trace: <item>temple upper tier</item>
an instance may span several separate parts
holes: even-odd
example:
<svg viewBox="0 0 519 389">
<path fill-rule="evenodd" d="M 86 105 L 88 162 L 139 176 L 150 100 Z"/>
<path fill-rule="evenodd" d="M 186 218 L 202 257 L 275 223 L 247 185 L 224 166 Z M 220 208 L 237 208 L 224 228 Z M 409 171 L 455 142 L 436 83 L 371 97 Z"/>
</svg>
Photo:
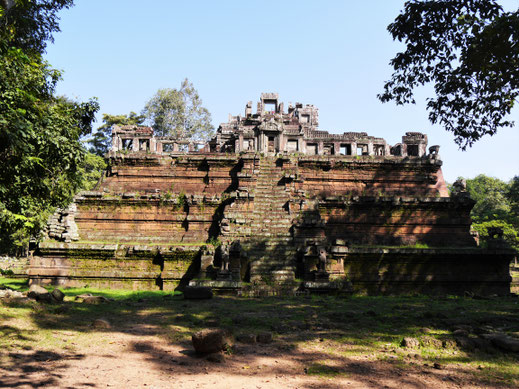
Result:
<svg viewBox="0 0 519 389">
<path fill-rule="evenodd" d="M 198 141 L 168 137 L 155 137 L 151 127 L 133 126 L 112 126 L 112 152 L 127 150 L 135 152 L 142 151 L 154 153 L 212 153 L 230 152 L 235 153 L 250 152 L 290 154 L 297 153 L 308 155 L 387 156 L 410 156 L 421 157 L 427 154 L 427 135 L 417 132 L 407 132 L 401 143 L 391 146 L 382 138 L 371 136 L 364 132 L 345 132 L 341 134 L 332 134 L 326 131 L 318 130 L 318 108 L 312 105 L 298 103 L 294 106 L 290 104 L 285 112 L 283 103 L 279 101 L 278 93 L 262 93 L 258 103 L 256 113 L 252 113 L 252 101 L 246 104 L 244 116 L 229 116 L 229 121 L 220 125 L 217 130 L 216 136 L 207 143 Z M 440 146 L 429 147 L 429 154 L 437 154 Z"/>
</svg>

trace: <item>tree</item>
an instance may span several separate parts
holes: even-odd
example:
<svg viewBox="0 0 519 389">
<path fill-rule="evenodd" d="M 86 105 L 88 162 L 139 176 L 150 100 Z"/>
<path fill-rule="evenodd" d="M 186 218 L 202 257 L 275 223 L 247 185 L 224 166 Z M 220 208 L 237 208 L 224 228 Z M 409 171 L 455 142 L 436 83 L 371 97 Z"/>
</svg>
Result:
<svg viewBox="0 0 519 389">
<path fill-rule="evenodd" d="M 58 23 L 59 19 L 57 15 L 58 10 L 70 8 L 73 4 L 73 0 L 0 0 L 0 34 L 3 40 L 9 43 L 9 45 L 23 49 L 26 53 L 39 54 L 43 54 L 46 48 L 47 42 L 53 42 L 52 33 L 60 31 Z"/>
<path fill-rule="evenodd" d="M 510 212 L 510 203 L 507 194 L 509 190 L 509 185 L 505 182 L 499 179 L 481 174 L 474 178 L 466 180 L 467 184 L 467 190 L 476 203 L 472 211 L 472 215 L 473 221 L 477 223 L 490 220 L 507 218 Z"/>
<path fill-rule="evenodd" d="M 29 20 L 37 4 L 44 20 L 57 21 L 55 13 L 69 2 L 49 1 L 29 1 L 18 0 L 0 2 L 0 17 L 0 125 L 0 196 L 0 252 L 19 252 L 26 248 L 30 237 L 36 235 L 45 224 L 47 217 L 54 207 L 65 205 L 70 200 L 82 183 L 81 167 L 85 156 L 85 151 L 79 139 L 91 131 L 91 124 L 99 107 L 97 101 L 77 102 L 55 95 L 55 87 L 61 75 L 40 57 L 49 35 L 58 28 L 53 22 L 45 26 L 36 26 L 31 33 Z"/>
<path fill-rule="evenodd" d="M 145 115 L 137 115 L 133 110 L 130 114 L 116 115 L 103 114 L 103 123 L 87 142 L 90 146 L 90 151 L 99 156 L 104 156 L 109 149 L 111 140 L 111 129 L 113 125 L 141 125 L 145 119 Z"/>
<path fill-rule="evenodd" d="M 79 173 L 80 181 L 79 188 L 86 190 L 90 190 L 95 189 L 107 167 L 107 163 L 105 162 L 104 158 L 94 153 L 86 152 L 82 162 L 79 167 Z"/>
<path fill-rule="evenodd" d="M 433 84 L 436 96 L 427 99 L 428 118 L 433 124 L 438 123 L 454 134 L 456 143 L 464 150 L 485 135 L 494 135 L 499 128 L 513 126 L 513 122 L 505 119 L 510 113 L 519 94 L 519 10 L 505 13 L 495 0 L 410 0 L 405 3 L 404 10 L 388 28 L 393 38 L 406 44 L 406 50 L 397 54 L 390 63 L 394 69 L 391 79 L 385 83 L 384 92 L 378 96 L 383 103 L 392 100 L 398 104 L 415 103 L 413 90 L 420 85 Z"/>
<path fill-rule="evenodd" d="M 472 226 L 479 234 L 481 240 L 485 245 L 489 238 L 488 229 L 498 227 L 502 229 L 504 238 L 507 243 L 519 253 L 519 216 L 518 209 L 514 207 L 514 203 L 517 193 L 517 186 L 519 182 L 519 177 L 515 177 L 508 183 L 498 179 L 481 174 L 474 178 L 466 180 L 467 185 L 467 189 L 470 195 L 476 202 L 471 214 L 473 223 Z"/>
<path fill-rule="evenodd" d="M 511 207 L 512 213 L 518 216 L 519 219 L 519 176 L 515 176 L 511 181 L 507 195 L 508 200 L 509 199 Z M 519 222 L 518 220 L 518 224 L 519 226 Z"/>
<path fill-rule="evenodd" d="M 145 115 L 149 124 L 154 128 L 155 133 L 162 136 L 169 135 L 173 136 L 177 138 L 199 140 L 208 140 L 213 134 L 213 128 L 211 124 L 211 116 L 208 110 L 202 106 L 202 101 L 192 83 L 186 78 L 182 83 L 180 89 L 159 89 L 155 95 L 147 102 L 143 111 L 143 115 Z"/>
</svg>

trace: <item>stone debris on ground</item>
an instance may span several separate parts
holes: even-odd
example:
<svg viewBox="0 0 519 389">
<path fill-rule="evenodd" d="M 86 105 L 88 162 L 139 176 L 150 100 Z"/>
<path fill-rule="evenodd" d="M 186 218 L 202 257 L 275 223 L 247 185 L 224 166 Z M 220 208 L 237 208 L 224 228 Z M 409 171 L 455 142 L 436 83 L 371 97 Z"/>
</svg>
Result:
<svg viewBox="0 0 519 389">
<path fill-rule="evenodd" d="M 82 298 L 82 302 L 85 304 L 91 304 L 95 305 L 105 303 L 110 301 L 111 300 L 103 296 L 85 296 L 83 297 Z"/>
<path fill-rule="evenodd" d="M 199 354 L 208 354 L 217 353 L 223 351 L 230 346 L 232 342 L 230 334 L 225 330 L 221 329 L 205 329 L 192 334 L 192 343 L 196 352 Z"/>
<path fill-rule="evenodd" d="M 65 294 L 59 289 L 55 288 L 50 292 L 42 286 L 33 283 L 30 287 L 27 293 L 27 297 L 35 300 L 39 302 L 46 303 L 54 304 L 61 303 L 64 301 Z"/>
<path fill-rule="evenodd" d="M 111 326 L 108 320 L 104 319 L 95 319 L 92 323 L 91 327 L 98 329 L 107 329 L 111 328 Z"/>
<path fill-rule="evenodd" d="M 1 290 L 0 291 L 0 299 L 5 298 L 15 298 L 17 299 L 26 297 L 24 293 L 9 289 L 3 289 Z"/>
<path fill-rule="evenodd" d="M 507 335 L 505 334 L 499 333 L 497 334 L 482 335 L 483 338 L 490 341 L 493 345 L 503 351 L 508 352 L 515 352 L 515 353 L 519 352 L 519 339 Z"/>
<path fill-rule="evenodd" d="M 257 341 L 258 343 L 267 344 L 272 342 L 273 338 L 273 336 L 271 332 L 259 332 L 257 336 Z"/>
<path fill-rule="evenodd" d="M 405 348 L 417 348 L 420 346 L 420 342 L 417 338 L 409 337 L 404 337 L 401 342 L 401 346 Z"/>
<path fill-rule="evenodd" d="M 194 286 L 186 286 L 183 292 L 184 298 L 185 299 L 192 299 L 196 300 L 203 299 L 211 299 L 213 296 L 213 292 L 211 288 L 210 287 Z"/>
<path fill-rule="evenodd" d="M 243 333 L 236 336 L 236 340 L 241 343 L 248 344 L 256 344 L 257 342 L 257 338 L 255 334 L 249 333 Z"/>
</svg>

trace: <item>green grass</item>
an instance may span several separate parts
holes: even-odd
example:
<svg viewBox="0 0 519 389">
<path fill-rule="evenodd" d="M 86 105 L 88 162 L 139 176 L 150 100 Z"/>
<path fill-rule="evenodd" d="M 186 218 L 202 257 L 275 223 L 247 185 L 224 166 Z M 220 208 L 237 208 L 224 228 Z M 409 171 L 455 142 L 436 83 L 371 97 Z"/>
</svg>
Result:
<svg viewBox="0 0 519 389">
<path fill-rule="evenodd" d="M 28 280 L 26 279 L 11 278 L 5 277 L 0 277 L 0 286 L 4 286 L 11 289 L 23 292 L 24 291 L 28 290 L 29 286 L 28 285 Z"/>
<path fill-rule="evenodd" d="M 68 288 L 66 289 L 61 289 L 66 296 L 73 297 L 83 294 L 90 294 L 103 296 L 110 299 L 119 300 L 128 300 L 157 299 L 162 298 L 165 296 L 180 296 L 182 292 L 148 291 L 136 291 L 112 289 L 79 288 Z M 52 287 L 48 288 L 52 290 Z"/>
<path fill-rule="evenodd" d="M 90 324 L 95 318 L 106 318 L 113 324 L 111 329 L 102 331 L 115 332 L 133 329 L 137 323 L 156 329 L 157 335 L 164 342 L 183 343 L 188 346 L 191 334 L 212 322 L 235 333 L 248 332 L 272 331 L 280 350 L 288 350 L 292 353 L 313 353 L 317 358 L 307 366 L 307 374 L 327 378 L 351 374 L 345 360 L 361 357 L 393 364 L 395 368 L 410 369 L 418 363 L 431 365 L 436 362 L 454 368 L 467 378 L 483 386 L 505 385 L 511 387 L 519 387 L 519 355 L 496 352 L 492 354 L 474 350 L 463 350 L 456 346 L 452 332 L 457 325 L 468 325 L 476 329 L 486 327 L 513 335 L 519 333 L 519 300 L 515 298 L 499 298 L 484 300 L 456 297 L 433 298 L 424 296 L 376 297 L 355 296 L 350 298 L 328 296 L 251 298 L 217 297 L 211 300 L 185 301 L 178 293 L 159 291 L 134 291 L 87 289 L 62 289 L 66 295 L 65 303 L 60 305 L 44 305 L 31 301 L 0 301 L 0 349 L 15 350 L 26 348 L 54 350 L 65 353 L 73 340 L 73 349 L 80 353 L 82 347 L 95 342 L 101 347 L 110 343 L 111 336 L 98 337 Z M 424 342 L 429 337 L 439 342 L 448 341 L 445 346 L 429 343 L 413 350 L 403 349 L 400 345 L 402 337 L 415 337 Z M 81 304 L 74 296 L 84 293 L 101 295 L 114 300 L 98 305 Z M 0 284 L 22 291 L 28 289 L 24 280 L 0 278 Z"/>
</svg>

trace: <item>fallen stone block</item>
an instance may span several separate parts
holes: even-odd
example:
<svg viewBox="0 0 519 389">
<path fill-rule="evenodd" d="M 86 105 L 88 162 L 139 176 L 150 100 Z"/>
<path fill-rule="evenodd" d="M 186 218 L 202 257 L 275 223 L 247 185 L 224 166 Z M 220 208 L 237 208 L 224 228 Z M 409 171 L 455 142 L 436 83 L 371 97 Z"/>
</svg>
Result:
<svg viewBox="0 0 519 389">
<path fill-rule="evenodd" d="M 402 341 L 401 342 L 401 346 L 405 348 L 419 348 L 420 344 L 419 340 L 415 338 L 409 337 L 404 337 Z"/>
<path fill-rule="evenodd" d="M 273 336 L 271 332 L 262 332 L 257 335 L 257 339 L 258 343 L 267 344 L 267 343 L 271 343 L 273 339 Z"/>
<path fill-rule="evenodd" d="M 255 334 L 245 333 L 247 334 L 240 334 L 236 336 L 236 340 L 239 342 L 247 344 L 254 344 L 257 342 L 257 338 Z"/>
<path fill-rule="evenodd" d="M 107 329 L 111 327 L 110 323 L 106 320 L 104 319 L 97 319 L 93 321 L 91 326 L 98 329 Z"/>
<path fill-rule="evenodd" d="M 28 297 L 37 301 L 46 303 L 50 303 L 52 302 L 52 298 L 50 293 L 44 288 L 38 285 L 34 284 L 32 285 L 31 285 L 27 294 L 27 298 Z"/>
<path fill-rule="evenodd" d="M 213 292 L 211 288 L 210 287 L 196 286 L 188 286 L 184 289 L 183 294 L 185 299 L 211 299 L 213 296 Z"/>
<path fill-rule="evenodd" d="M 88 304 L 99 304 L 104 303 L 109 301 L 109 299 L 108 299 L 103 296 L 87 296 L 83 298 L 83 303 Z"/>
<path fill-rule="evenodd" d="M 488 340 L 496 347 L 501 350 L 509 352 L 519 352 L 519 339 L 514 338 L 504 334 L 490 334 L 488 335 L 483 335 L 482 337 Z"/>
<path fill-rule="evenodd" d="M 206 354 L 217 353 L 226 349 L 231 343 L 231 339 L 230 334 L 226 331 L 222 329 L 206 329 L 197 332 L 192 335 L 192 341 L 195 351 L 200 354 Z"/>
<path fill-rule="evenodd" d="M 55 302 L 63 302 L 65 295 L 62 291 L 56 288 L 50 293 L 52 298 Z"/>
</svg>

